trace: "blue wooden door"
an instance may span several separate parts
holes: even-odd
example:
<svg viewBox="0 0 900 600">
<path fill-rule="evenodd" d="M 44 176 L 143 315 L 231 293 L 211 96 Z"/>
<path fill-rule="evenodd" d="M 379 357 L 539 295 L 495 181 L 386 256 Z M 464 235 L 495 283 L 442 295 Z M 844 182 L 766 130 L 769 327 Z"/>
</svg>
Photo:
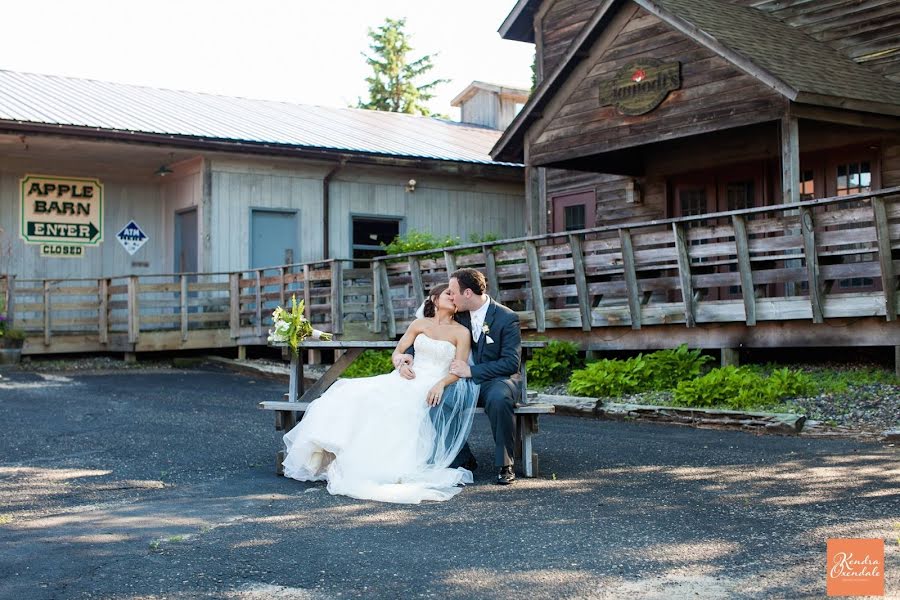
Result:
<svg viewBox="0 0 900 600">
<path fill-rule="evenodd" d="M 251 213 L 251 268 L 271 267 L 296 262 L 299 258 L 297 246 L 297 216 L 295 211 L 278 211 L 253 209 Z"/>
</svg>

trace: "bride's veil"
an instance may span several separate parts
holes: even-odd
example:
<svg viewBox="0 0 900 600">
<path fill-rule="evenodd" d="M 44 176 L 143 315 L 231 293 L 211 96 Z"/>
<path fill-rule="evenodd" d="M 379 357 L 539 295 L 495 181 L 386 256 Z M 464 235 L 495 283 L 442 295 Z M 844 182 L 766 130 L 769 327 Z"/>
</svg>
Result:
<svg viewBox="0 0 900 600">
<path fill-rule="evenodd" d="M 435 432 L 435 441 L 431 458 L 428 462 L 436 468 L 445 468 L 450 466 L 470 434 L 479 391 L 479 386 L 473 383 L 471 379 L 465 378 L 459 380 L 446 388 L 440 405 L 432 409 L 431 414 Z"/>
</svg>

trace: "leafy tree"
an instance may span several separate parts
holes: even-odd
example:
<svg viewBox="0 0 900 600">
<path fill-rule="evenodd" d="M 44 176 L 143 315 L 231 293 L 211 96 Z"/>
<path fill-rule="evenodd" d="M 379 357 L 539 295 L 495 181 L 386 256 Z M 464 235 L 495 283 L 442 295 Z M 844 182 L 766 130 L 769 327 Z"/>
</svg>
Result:
<svg viewBox="0 0 900 600">
<path fill-rule="evenodd" d="M 405 19 L 388 19 L 375 30 L 369 29 L 371 55 L 362 54 L 373 71 L 372 75 L 366 78 L 369 88 L 369 102 L 358 101 L 358 108 L 423 115 L 427 116 L 431 114 L 425 103 L 433 97 L 432 90 L 438 85 L 450 80 L 438 79 L 419 85 L 415 84 L 417 79 L 427 74 L 434 66 L 432 61 L 437 54 L 425 55 L 409 63 L 407 56 L 412 50 L 408 36 L 405 31 Z"/>
</svg>

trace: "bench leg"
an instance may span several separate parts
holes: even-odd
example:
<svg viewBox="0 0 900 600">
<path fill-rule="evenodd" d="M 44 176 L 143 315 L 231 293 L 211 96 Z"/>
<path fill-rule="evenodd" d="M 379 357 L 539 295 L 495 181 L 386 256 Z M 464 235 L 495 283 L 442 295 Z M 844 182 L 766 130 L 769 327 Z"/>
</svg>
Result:
<svg viewBox="0 0 900 600">
<path fill-rule="evenodd" d="M 284 470 L 283 463 L 285 455 L 285 450 L 281 450 L 276 453 L 276 476 L 284 476 Z"/>
<path fill-rule="evenodd" d="M 275 429 L 286 433 L 292 429 L 297 423 L 297 417 L 298 413 L 293 411 L 275 411 Z M 280 476 L 284 475 L 283 463 L 286 453 L 286 449 L 282 441 L 282 449 L 277 452 L 276 457 L 276 475 Z"/>
<path fill-rule="evenodd" d="M 537 415 L 533 414 L 519 416 L 519 427 L 521 438 L 521 453 L 523 464 L 523 468 L 525 476 L 531 478 L 539 476 L 538 460 L 538 456 L 533 450 L 533 436 L 538 432 L 537 421 Z"/>
</svg>

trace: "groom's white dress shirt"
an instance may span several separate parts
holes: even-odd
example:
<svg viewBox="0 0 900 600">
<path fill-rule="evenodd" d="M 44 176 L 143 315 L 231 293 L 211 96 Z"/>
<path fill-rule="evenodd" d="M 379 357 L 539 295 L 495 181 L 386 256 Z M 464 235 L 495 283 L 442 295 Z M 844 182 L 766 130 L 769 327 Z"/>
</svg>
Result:
<svg viewBox="0 0 900 600">
<path fill-rule="evenodd" d="M 470 323 L 474 342 L 476 345 L 482 333 L 482 326 L 484 323 L 487 311 L 490 305 L 490 297 L 488 297 L 481 307 L 473 311 L 470 311 Z M 473 344 L 469 354 L 468 360 L 469 366 L 474 365 L 474 353 L 475 345 Z"/>
</svg>

